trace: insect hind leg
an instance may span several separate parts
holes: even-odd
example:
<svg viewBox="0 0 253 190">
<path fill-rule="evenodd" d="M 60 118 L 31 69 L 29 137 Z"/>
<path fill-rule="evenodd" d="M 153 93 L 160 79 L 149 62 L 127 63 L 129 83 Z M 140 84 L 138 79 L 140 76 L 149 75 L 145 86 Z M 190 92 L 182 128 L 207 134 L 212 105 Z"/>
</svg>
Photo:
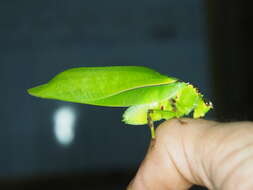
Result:
<svg viewBox="0 0 253 190">
<path fill-rule="evenodd" d="M 147 121 L 148 127 L 149 127 L 151 131 L 151 135 L 152 139 L 155 139 L 155 131 L 154 124 L 152 116 L 152 114 L 158 114 L 162 117 L 161 118 L 168 120 L 166 119 L 172 119 L 170 118 L 176 117 L 175 114 L 175 112 L 165 110 L 155 109 L 149 109 L 147 112 Z"/>
<path fill-rule="evenodd" d="M 151 114 L 155 112 L 154 111 L 153 109 L 149 109 L 147 112 L 147 119 L 148 127 L 149 127 L 151 131 L 151 135 L 152 139 L 155 139 L 155 134 L 154 123 L 152 119 Z"/>
</svg>

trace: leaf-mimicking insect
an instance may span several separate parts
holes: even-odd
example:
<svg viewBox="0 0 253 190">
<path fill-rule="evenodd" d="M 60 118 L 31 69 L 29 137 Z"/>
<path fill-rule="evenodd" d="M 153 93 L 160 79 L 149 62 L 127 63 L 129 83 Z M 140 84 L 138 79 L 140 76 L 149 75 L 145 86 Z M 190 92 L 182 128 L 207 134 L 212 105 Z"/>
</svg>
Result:
<svg viewBox="0 0 253 190">
<path fill-rule="evenodd" d="M 138 66 L 110 66 L 106 67 L 85 67 L 69 69 L 57 75 L 47 83 L 27 90 L 29 94 L 42 98 L 54 99 L 66 101 L 100 106 L 119 107 L 130 107 L 123 113 L 123 121 L 128 124 L 135 125 L 141 125 L 148 124 L 151 129 L 152 138 L 155 138 L 153 121 L 157 121 L 163 119 L 167 120 L 173 118 L 180 118 L 193 112 L 193 118 L 203 117 L 212 107 L 211 102 L 207 103 L 202 99 L 203 95 L 199 93 L 197 89 L 190 84 L 182 82 L 175 78 L 166 76 L 146 67 Z"/>
</svg>

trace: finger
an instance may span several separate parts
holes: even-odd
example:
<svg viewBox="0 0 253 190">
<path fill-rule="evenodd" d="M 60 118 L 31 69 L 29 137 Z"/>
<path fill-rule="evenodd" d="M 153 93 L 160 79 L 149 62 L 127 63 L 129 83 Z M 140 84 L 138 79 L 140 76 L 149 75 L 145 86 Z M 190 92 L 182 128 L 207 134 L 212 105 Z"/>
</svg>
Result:
<svg viewBox="0 0 253 190">
<path fill-rule="evenodd" d="M 221 123 L 215 127 L 209 129 L 207 134 L 205 136 L 204 144 L 209 146 L 206 148 L 202 147 L 199 152 L 202 152 L 200 159 L 205 161 L 203 162 L 206 169 L 207 177 L 208 179 L 205 181 L 211 181 L 208 186 L 212 189 L 217 189 L 224 190 L 228 189 L 232 190 L 236 190 L 240 189 L 247 190 L 253 189 L 253 182 L 251 177 L 253 174 L 253 141 L 252 137 L 253 131 L 253 122 L 232 122 L 230 123 Z"/>
<path fill-rule="evenodd" d="M 164 144 L 167 149 L 168 154 L 181 175 L 188 181 L 191 183 L 205 186 L 210 189 L 214 189 L 227 190 L 225 189 L 235 190 L 239 189 L 248 190 L 253 189 L 253 182 L 250 176 L 253 176 L 253 141 L 252 137 L 253 131 L 253 122 L 243 122 L 221 123 L 211 121 L 201 120 L 183 119 L 183 122 L 178 122 L 174 120 L 165 123 L 160 127 L 158 128 L 157 135 L 159 138 L 159 144 Z"/>
<path fill-rule="evenodd" d="M 190 188 L 192 184 L 185 179 L 179 172 L 177 168 L 173 162 L 169 157 L 163 145 L 159 140 L 159 134 L 156 140 L 152 140 L 149 147 L 148 152 L 137 173 L 134 179 L 132 180 L 127 189 L 130 190 L 152 190 L 156 189 L 163 190 L 173 189 L 180 190 L 185 190 Z"/>
<path fill-rule="evenodd" d="M 189 188 L 193 184 L 202 184 L 201 180 L 196 179 L 194 173 L 198 169 L 194 170 L 189 166 L 189 160 L 195 160 L 187 157 L 192 157 L 193 144 L 195 144 L 195 138 L 202 135 L 199 134 L 204 132 L 205 126 L 209 126 L 217 124 L 215 122 L 211 122 L 204 120 L 193 120 L 183 119 L 183 122 L 179 122 L 178 120 L 172 120 L 164 123 L 158 127 L 156 140 L 151 142 L 148 152 L 137 173 L 135 177 L 129 185 L 128 190 L 147 190 L 156 189 L 167 190 L 171 189 L 184 190 Z M 194 162 L 192 167 L 200 168 Z M 185 149 L 187 149 L 189 155 L 187 155 Z M 188 146 L 184 146 L 185 143 Z"/>
</svg>

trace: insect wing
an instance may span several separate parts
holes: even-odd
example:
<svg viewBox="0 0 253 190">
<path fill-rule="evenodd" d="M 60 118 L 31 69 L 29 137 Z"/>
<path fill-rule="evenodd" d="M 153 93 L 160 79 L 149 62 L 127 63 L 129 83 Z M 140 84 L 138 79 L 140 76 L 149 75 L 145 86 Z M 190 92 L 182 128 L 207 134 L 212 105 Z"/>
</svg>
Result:
<svg viewBox="0 0 253 190">
<path fill-rule="evenodd" d="M 177 82 L 165 85 L 149 86 L 130 90 L 108 97 L 89 102 L 89 104 L 116 107 L 126 107 L 134 105 L 147 104 L 158 102 L 165 100 L 169 100 L 170 98 L 175 96 L 180 90 L 184 86 L 183 83 Z"/>
<path fill-rule="evenodd" d="M 177 79 L 165 76 L 151 69 L 145 67 L 135 66 L 113 66 L 111 67 L 86 67 L 70 69 L 63 72 L 57 75 L 51 80 L 46 84 L 35 87 L 28 90 L 28 92 L 32 95 L 43 98 L 56 99 L 66 101 L 89 104 L 99 105 L 107 105 L 105 99 L 121 93 L 135 89 L 144 87 L 161 85 L 166 84 L 174 83 Z M 129 105 L 132 103 L 127 103 L 127 100 L 124 100 L 124 105 Z M 121 106 L 121 102 L 117 102 L 117 106 Z M 110 104 L 113 104 L 113 99 L 110 99 Z M 103 100 L 103 104 L 100 104 L 99 100 Z"/>
</svg>

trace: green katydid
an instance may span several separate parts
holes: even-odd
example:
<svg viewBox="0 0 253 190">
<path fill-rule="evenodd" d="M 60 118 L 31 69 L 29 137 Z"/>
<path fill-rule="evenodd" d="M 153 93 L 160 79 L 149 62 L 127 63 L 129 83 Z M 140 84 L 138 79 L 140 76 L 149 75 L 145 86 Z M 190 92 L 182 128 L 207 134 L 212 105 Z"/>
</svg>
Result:
<svg viewBox="0 0 253 190">
<path fill-rule="evenodd" d="M 163 119 L 179 118 L 189 114 L 193 111 L 193 118 L 203 117 L 212 107 L 211 102 L 207 103 L 202 99 L 203 95 L 198 92 L 198 90 L 188 83 L 182 82 L 175 78 L 166 76 L 146 67 L 138 66 L 109 66 L 107 67 L 85 67 L 69 69 L 57 75 L 47 83 L 30 89 L 27 92 L 32 95 L 43 98 L 53 99 L 99 106 L 120 107 L 130 107 L 123 113 L 123 121 L 128 124 L 135 125 L 141 125 L 148 124 L 151 130 L 151 134 L 152 138 L 155 138 L 155 134 L 153 122 Z"/>
</svg>

